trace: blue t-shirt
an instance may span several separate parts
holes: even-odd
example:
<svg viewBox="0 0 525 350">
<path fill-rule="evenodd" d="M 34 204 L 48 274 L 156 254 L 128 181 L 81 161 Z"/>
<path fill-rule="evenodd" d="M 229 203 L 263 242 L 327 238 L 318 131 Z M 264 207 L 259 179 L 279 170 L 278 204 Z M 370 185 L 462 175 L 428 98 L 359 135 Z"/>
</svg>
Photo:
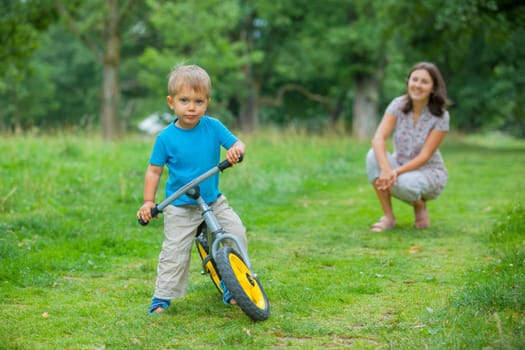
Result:
<svg viewBox="0 0 525 350">
<path fill-rule="evenodd" d="M 218 120 L 208 116 L 204 116 L 193 129 L 183 129 L 176 126 L 175 121 L 160 132 L 156 139 L 150 159 L 150 164 L 157 166 L 167 166 L 169 174 L 165 189 L 166 197 L 168 197 L 184 185 L 219 164 L 220 159 L 221 145 L 228 150 L 238 139 Z M 220 196 L 219 185 L 219 173 L 199 184 L 201 195 L 207 203 L 213 202 Z M 196 201 L 186 195 L 182 195 L 171 204 L 176 205 L 196 204 Z"/>
</svg>

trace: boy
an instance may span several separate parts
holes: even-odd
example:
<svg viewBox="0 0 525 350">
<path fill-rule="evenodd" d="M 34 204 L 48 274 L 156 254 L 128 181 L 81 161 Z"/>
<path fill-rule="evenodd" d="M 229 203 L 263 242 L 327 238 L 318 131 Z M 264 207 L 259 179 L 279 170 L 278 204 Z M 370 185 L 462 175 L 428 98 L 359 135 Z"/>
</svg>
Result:
<svg viewBox="0 0 525 350">
<path fill-rule="evenodd" d="M 205 70 L 195 65 L 182 65 L 175 68 L 169 75 L 167 103 L 175 114 L 175 120 L 157 136 L 146 173 L 144 187 L 144 203 L 137 213 L 137 217 L 148 223 L 152 218 L 151 209 L 155 207 L 155 195 L 165 164 L 169 172 L 166 188 L 166 197 L 190 181 L 218 164 L 220 160 L 220 147 L 227 149 L 226 158 L 231 164 L 235 164 L 246 151 L 245 144 L 236 137 L 218 120 L 205 115 L 210 100 L 211 88 L 211 79 Z M 162 312 L 168 308 L 172 299 L 181 298 L 186 294 L 192 245 L 199 225 L 203 220 L 199 209 L 195 200 L 184 194 L 164 209 L 164 239 L 159 259 L 155 290 L 149 310 L 150 314 Z M 218 173 L 200 184 L 201 195 L 212 208 L 226 232 L 235 236 L 247 252 L 246 231 L 238 215 L 229 207 L 226 197 L 218 190 L 219 178 Z M 229 292 L 225 291 L 223 299 L 225 303 L 235 304 Z"/>
</svg>

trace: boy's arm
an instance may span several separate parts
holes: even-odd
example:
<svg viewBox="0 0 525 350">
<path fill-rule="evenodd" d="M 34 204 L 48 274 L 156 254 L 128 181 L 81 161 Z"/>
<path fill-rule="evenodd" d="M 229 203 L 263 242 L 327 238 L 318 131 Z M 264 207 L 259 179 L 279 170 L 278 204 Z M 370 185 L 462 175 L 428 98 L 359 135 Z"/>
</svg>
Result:
<svg viewBox="0 0 525 350">
<path fill-rule="evenodd" d="M 144 186 L 144 203 L 137 213 L 137 218 L 141 219 L 145 222 L 149 222 L 152 218 L 151 209 L 155 207 L 155 196 L 161 176 L 163 171 L 163 167 L 150 164 L 146 172 Z"/>
<path fill-rule="evenodd" d="M 241 157 L 245 155 L 246 151 L 246 147 L 245 144 L 241 141 L 239 140 L 236 142 L 227 150 L 226 155 L 227 160 L 232 164 L 238 163 Z"/>
</svg>

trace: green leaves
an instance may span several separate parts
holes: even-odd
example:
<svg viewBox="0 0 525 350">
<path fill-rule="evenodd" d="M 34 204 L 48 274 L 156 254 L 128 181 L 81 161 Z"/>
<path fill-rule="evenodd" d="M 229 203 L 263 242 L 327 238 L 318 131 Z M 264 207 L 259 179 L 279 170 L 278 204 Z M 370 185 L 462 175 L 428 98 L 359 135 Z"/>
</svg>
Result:
<svg viewBox="0 0 525 350">
<path fill-rule="evenodd" d="M 214 86 L 211 110 L 241 128 L 247 124 L 257 128 L 257 122 L 281 125 L 295 124 L 308 128 L 319 123 L 318 129 L 349 124 L 361 113 L 352 109 L 358 104 L 355 96 L 378 95 L 378 104 L 366 119 L 375 120 L 392 97 L 406 92 L 404 81 L 408 68 L 417 61 L 429 60 L 438 64 L 444 75 L 453 104 L 450 108 L 453 126 L 466 132 L 495 128 L 521 137 L 525 134 L 523 102 L 525 58 L 524 32 L 525 10 L 518 3 L 500 0 L 429 1 L 301 0 L 272 1 L 268 0 L 146 1 L 123 0 L 119 2 L 121 50 L 119 73 L 121 92 L 120 116 L 122 124 L 132 130 L 135 122 L 154 112 L 165 110 L 166 77 L 171 67 L 182 62 L 201 64 L 210 72 Z M 96 127 L 101 106 L 100 93 L 103 69 L 102 50 L 107 45 L 105 33 L 109 13 L 104 0 L 69 1 L 42 0 L 38 1 L 3 1 L 0 8 L 1 70 L 0 89 L 0 129 L 47 128 L 65 124 L 69 127 Z M 363 82 L 376 81 L 372 92 L 365 91 Z"/>
</svg>

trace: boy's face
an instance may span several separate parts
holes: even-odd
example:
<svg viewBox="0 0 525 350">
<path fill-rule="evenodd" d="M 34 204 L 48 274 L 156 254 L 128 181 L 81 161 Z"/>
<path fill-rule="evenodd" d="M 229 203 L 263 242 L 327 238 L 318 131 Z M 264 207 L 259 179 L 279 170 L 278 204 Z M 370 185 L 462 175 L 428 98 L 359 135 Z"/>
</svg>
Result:
<svg viewBox="0 0 525 350">
<path fill-rule="evenodd" d="M 176 125 L 181 128 L 186 129 L 190 129 L 195 127 L 204 115 L 207 109 L 209 99 L 204 92 L 196 91 L 187 87 L 184 87 L 179 90 L 177 94 L 173 96 L 167 96 L 167 102 L 169 106 L 175 113 L 178 118 Z"/>
</svg>

